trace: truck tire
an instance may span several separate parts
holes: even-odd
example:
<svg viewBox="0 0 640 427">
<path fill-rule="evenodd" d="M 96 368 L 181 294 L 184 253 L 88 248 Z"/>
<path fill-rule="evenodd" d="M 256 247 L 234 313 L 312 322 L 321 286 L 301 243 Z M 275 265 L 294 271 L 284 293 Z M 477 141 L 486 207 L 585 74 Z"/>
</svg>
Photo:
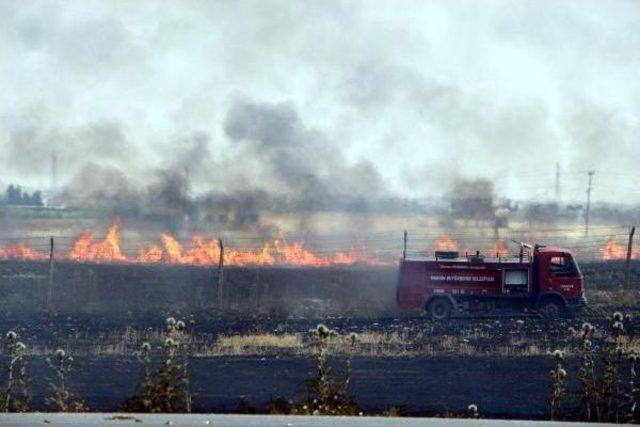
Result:
<svg viewBox="0 0 640 427">
<path fill-rule="evenodd" d="M 563 302 L 557 298 L 544 298 L 538 305 L 538 311 L 542 317 L 547 319 L 551 319 L 559 317 L 564 313 L 565 309 Z"/>
<path fill-rule="evenodd" d="M 442 298 L 437 298 L 428 303 L 427 307 L 427 311 L 430 317 L 435 320 L 441 320 L 449 318 L 451 314 L 453 307 L 451 303 L 448 299 Z"/>
</svg>

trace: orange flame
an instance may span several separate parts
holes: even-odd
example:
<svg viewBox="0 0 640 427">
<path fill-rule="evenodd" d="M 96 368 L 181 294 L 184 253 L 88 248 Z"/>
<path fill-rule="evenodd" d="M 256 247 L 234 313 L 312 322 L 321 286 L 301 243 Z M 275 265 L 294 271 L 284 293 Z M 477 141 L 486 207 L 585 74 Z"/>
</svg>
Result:
<svg viewBox="0 0 640 427">
<path fill-rule="evenodd" d="M 48 258 L 48 255 L 39 252 L 29 247 L 23 243 L 15 243 L 5 247 L 0 246 L 0 259 L 11 259 L 34 260 L 43 260 Z"/>
<path fill-rule="evenodd" d="M 276 252 L 283 258 L 284 264 L 303 265 L 315 265 L 322 266 L 330 264 L 330 259 L 320 257 L 304 247 L 303 243 L 296 243 L 290 244 L 283 240 L 275 240 L 275 246 Z"/>
<path fill-rule="evenodd" d="M 142 263 L 159 263 L 163 261 L 163 248 L 157 245 L 151 245 L 145 249 L 144 247 L 139 249 L 138 254 L 136 261 Z"/>
<path fill-rule="evenodd" d="M 489 255 L 491 256 L 496 255 L 499 257 L 505 257 L 509 255 L 509 251 L 507 246 L 504 242 L 497 240 L 495 240 L 492 245 L 491 251 Z"/>
<path fill-rule="evenodd" d="M 604 245 L 601 249 L 602 253 L 602 260 L 607 260 L 626 259 L 627 253 L 627 247 L 621 244 L 619 244 L 616 240 L 614 236 L 608 238 Z"/>
<path fill-rule="evenodd" d="M 121 221 L 117 218 L 109 227 L 106 238 L 97 241 L 90 232 L 84 231 L 76 238 L 71 249 L 67 254 L 57 255 L 57 258 L 85 262 L 163 263 L 174 264 L 217 265 L 220 261 L 220 251 L 219 240 L 214 238 L 207 239 L 198 233 L 194 234 L 189 243 L 182 245 L 176 237 L 168 233 L 162 233 L 158 243 L 139 248 L 136 256 L 128 257 L 122 249 L 120 235 Z M 283 239 L 278 239 L 272 242 L 264 242 L 260 248 L 252 249 L 224 248 L 224 265 L 240 266 L 253 265 L 278 265 L 321 266 L 363 264 L 368 265 L 390 265 L 391 263 L 369 254 L 362 242 L 359 249 L 352 248 L 346 252 L 340 251 L 325 255 L 314 251 L 301 242 L 290 243 Z M 50 254 L 36 251 L 21 242 L 10 246 L 0 247 L 0 259 L 45 260 Z"/>
<path fill-rule="evenodd" d="M 272 254 L 272 247 L 269 243 L 265 243 L 261 249 L 255 251 L 247 250 L 225 250 L 224 260 L 226 264 L 233 265 L 274 265 L 278 263 Z"/>
<path fill-rule="evenodd" d="M 434 243 L 434 247 L 436 251 L 453 251 L 458 250 L 458 244 L 454 241 L 450 235 L 446 234 L 440 234 L 436 239 Z"/>
<path fill-rule="evenodd" d="M 282 239 L 278 239 L 272 243 L 264 243 L 261 248 L 254 250 L 247 250 L 226 248 L 224 254 L 224 261 L 225 265 L 241 266 L 246 265 L 288 265 L 311 266 L 347 265 L 352 264 L 385 265 L 386 263 L 378 258 L 367 256 L 359 256 L 353 248 L 348 252 L 340 251 L 328 256 L 322 256 L 305 247 L 303 243 L 289 243 Z M 149 263 L 161 262 L 180 264 L 213 265 L 219 263 L 220 249 L 218 239 L 205 240 L 201 234 L 195 234 L 189 244 L 184 247 L 172 236 L 166 233 L 161 236 L 162 246 L 153 245 L 139 251 L 136 262 Z M 365 253 L 364 249 L 360 252 Z"/>
<path fill-rule="evenodd" d="M 108 262 L 121 261 L 127 261 L 121 249 L 121 244 L 119 234 L 120 225 L 121 225 L 119 218 L 116 218 L 112 225 L 109 227 L 107 235 L 104 240 L 98 242 L 94 242 L 92 234 L 88 232 L 82 232 L 75 242 L 71 250 L 67 258 L 78 261 L 104 261 Z"/>
</svg>

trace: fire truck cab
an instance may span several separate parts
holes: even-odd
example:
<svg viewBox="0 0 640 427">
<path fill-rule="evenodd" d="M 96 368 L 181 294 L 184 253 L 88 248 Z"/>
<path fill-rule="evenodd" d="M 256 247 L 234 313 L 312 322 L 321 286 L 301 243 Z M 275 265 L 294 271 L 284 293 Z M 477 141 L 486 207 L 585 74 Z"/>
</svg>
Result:
<svg viewBox="0 0 640 427">
<path fill-rule="evenodd" d="M 447 251 L 436 252 L 434 257 L 407 258 L 401 259 L 397 291 L 397 301 L 400 308 L 424 308 L 433 319 L 445 319 L 455 312 L 485 312 L 497 309 L 515 309 L 536 311 L 546 317 L 553 317 L 586 304 L 584 293 L 584 278 L 572 253 L 566 249 L 536 245 L 521 244 L 520 255 L 511 257 L 484 257 L 478 251 L 473 255 L 460 256 L 458 252 Z"/>
</svg>

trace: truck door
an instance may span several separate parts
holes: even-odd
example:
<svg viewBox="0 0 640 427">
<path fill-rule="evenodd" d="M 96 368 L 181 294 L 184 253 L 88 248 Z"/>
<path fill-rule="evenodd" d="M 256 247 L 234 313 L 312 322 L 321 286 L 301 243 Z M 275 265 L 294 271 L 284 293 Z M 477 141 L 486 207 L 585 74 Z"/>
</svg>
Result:
<svg viewBox="0 0 640 427">
<path fill-rule="evenodd" d="M 579 271 L 571 254 L 562 253 L 556 254 L 546 254 L 540 261 L 539 270 L 540 286 L 540 293 L 556 293 L 562 295 L 566 300 L 576 298 L 574 294 L 581 294 L 581 289 Z"/>
</svg>

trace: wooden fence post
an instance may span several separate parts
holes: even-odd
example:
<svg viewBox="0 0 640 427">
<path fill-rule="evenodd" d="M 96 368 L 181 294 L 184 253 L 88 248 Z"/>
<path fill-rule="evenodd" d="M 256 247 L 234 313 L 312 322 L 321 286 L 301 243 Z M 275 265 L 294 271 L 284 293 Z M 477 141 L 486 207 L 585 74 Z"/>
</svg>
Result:
<svg viewBox="0 0 640 427">
<path fill-rule="evenodd" d="M 221 308 L 224 302 L 224 246 L 221 238 L 218 239 L 219 249 L 219 254 L 218 277 L 218 306 Z"/>
<path fill-rule="evenodd" d="M 403 259 L 406 259 L 407 249 L 407 232 L 408 231 L 404 230 L 403 237 Z"/>
<path fill-rule="evenodd" d="M 633 239 L 635 231 L 635 226 L 632 226 L 629 235 L 626 260 L 625 285 L 628 286 L 630 285 L 630 281 L 631 265 L 630 263 L 632 255 L 633 247 Z"/>
<path fill-rule="evenodd" d="M 46 307 L 47 313 L 52 314 L 53 312 L 53 291 L 54 269 L 54 239 L 52 236 L 50 239 L 50 252 L 48 270 L 48 277 L 46 297 Z"/>
</svg>

